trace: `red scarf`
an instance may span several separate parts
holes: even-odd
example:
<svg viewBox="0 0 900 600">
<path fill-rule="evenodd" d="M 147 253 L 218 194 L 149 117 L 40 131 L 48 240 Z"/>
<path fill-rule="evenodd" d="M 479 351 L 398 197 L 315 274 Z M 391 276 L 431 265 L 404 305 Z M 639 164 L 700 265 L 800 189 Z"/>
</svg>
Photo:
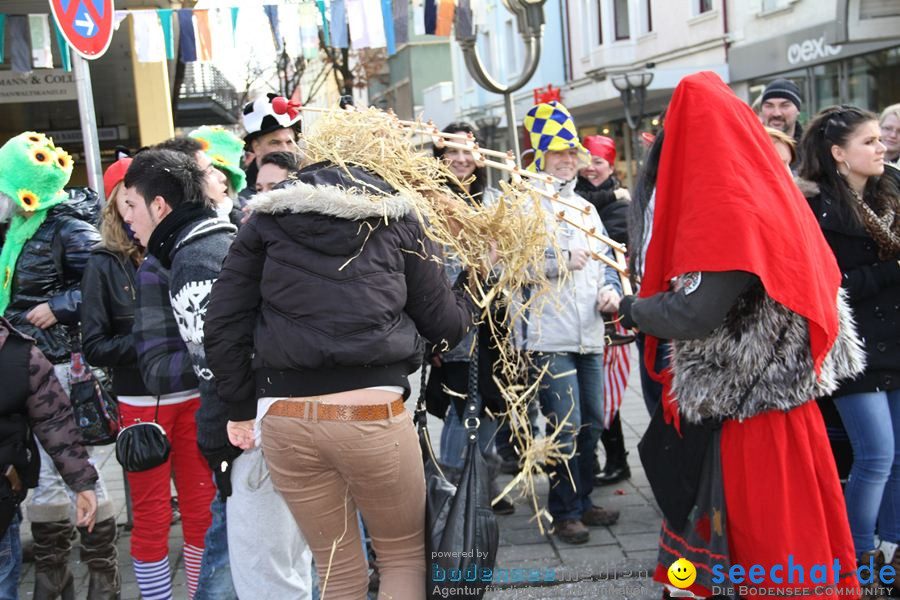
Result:
<svg viewBox="0 0 900 600">
<path fill-rule="evenodd" d="M 758 275 L 770 297 L 808 320 L 812 356 L 817 374 L 838 333 L 836 299 L 842 275 L 808 204 L 778 156 L 772 142 L 750 107 L 735 96 L 715 73 L 701 72 L 684 78 L 676 88 L 666 116 L 665 137 L 658 173 L 653 227 L 639 297 L 647 297 L 670 290 L 669 280 L 684 273 L 699 271 L 718 272 L 740 270 Z M 656 341 L 648 338 L 648 369 L 652 372 Z M 677 407 L 666 405 L 667 416 L 677 419 Z M 669 398 L 670 373 L 661 374 Z"/>
</svg>

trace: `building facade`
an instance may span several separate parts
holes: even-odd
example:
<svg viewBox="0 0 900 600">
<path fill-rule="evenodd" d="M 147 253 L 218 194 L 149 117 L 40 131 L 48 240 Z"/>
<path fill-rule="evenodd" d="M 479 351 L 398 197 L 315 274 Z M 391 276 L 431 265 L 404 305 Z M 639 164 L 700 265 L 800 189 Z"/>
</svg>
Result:
<svg viewBox="0 0 900 600">
<path fill-rule="evenodd" d="M 845 103 L 877 111 L 900 100 L 900 29 L 894 29 L 893 36 L 885 35 L 848 40 L 844 43 L 832 43 L 836 24 L 842 15 L 854 22 L 860 22 L 860 10 L 872 20 L 900 18 L 900 2 L 880 2 L 876 11 L 876 3 L 853 2 L 851 7 L 838 0 L 763 0 L 759 2 L 743 2 L 731 0 L 729 9 L 733 41 L 728 53 L 728 60 L 731 83 L 737 94 L 749 102 L 756 99 L 769 81 L 780 77 L 789 78 L 798 84 L 803 92 L 805 101 L 800 119 L 804 121 L 826 106 Z M 864 31 L 857 28 L 861 35 L 870 35 Z"/>
</svg>

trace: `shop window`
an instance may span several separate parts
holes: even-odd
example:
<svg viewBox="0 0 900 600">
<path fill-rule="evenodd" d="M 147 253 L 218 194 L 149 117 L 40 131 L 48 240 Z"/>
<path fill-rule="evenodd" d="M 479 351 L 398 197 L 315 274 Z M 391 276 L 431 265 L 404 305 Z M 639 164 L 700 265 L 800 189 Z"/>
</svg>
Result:
<svg viewBox="0 0 900 600">
<path fill-rule="evenodd" d="M 616 41 L 630 39 L 630 29 L 628 0 L 614 0 L 614 14 L 615 36 Z"/>
<path fill-rule="evenodd" d="M 847 82 L 848 102 L 877 113 L 887 106 L 896 102 L 900 99 L 900 79 L 896 76 L 900 68 L 900 47 L 855 57 L 847 61 Z"/>
</svg>

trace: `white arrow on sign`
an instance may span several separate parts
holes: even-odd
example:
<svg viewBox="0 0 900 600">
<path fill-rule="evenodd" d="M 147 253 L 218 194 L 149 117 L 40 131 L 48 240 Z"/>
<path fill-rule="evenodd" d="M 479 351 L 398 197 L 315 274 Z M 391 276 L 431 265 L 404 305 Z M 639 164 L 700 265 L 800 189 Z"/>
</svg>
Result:
<svg viewBox="0 0 900 600">
<path fill-rule="evenodd" d="M 75 20 L 74 25 L 86 28 L 86 36 L 90 37 L 94 29 L 95 25 L 89 14 L 85 13 L 84 20 Z"/>
</svg>

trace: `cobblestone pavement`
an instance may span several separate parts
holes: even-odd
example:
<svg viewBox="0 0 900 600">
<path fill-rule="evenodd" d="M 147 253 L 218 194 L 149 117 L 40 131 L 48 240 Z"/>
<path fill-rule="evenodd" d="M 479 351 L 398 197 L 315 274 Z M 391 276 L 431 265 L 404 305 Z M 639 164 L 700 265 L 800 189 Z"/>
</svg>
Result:
<svg viewBox="0 0 900 600">
<path fill-rule="evenodd" d="M 500 547 L 496 569 L 522 569 L 522 581 L 500 582 L 484 596 L 488 600 L 527 600 L 590 599 L 654 600 L 661 597 L 661 588 L 650 579 L 655 563 L 657 541 L 661 518 L 637 455 L 636 445 L 649 420 L 640 394 L 639 379 L 634 368 L 621 412 L 632 475 L 631 479 L 616 485 L 594 489 L 595 503 L 622 511 L 619 522 L 613 526 L 593 529 L 589 543 L 577 546 L 568 545 L 548 534 L 542 535 L 533 519 L 533 511 L 523 498 L 516 499 L 516 514 L 500 517 Z M 122 471 L 115 459 L 112 445 L 95 449 L 94 456 L 116 505 L 120 532 L 118 544 L 123 582 L 122 600 L 136 600 L 140 598 L 129 556 L 130 533 L 125 526 L 127 519 Z M 170 530 L 170 561 L 173 567 L 175 599 L 187 599 L 187 590 L 181 555 L 182 538 L 180 526 L 176 524 Z M 78 599 L 86 596 L 87 570 L 78 562 L 77 541 L 69 559 L 76 578 Z M 34 565 L 29 562 L 24 564 L 19 594 L 22 600 L 31 599 L 34 582 Z M 429 425 L 433 441 L 440 438 L 441 420 L 430 418 Z M 538 487 L 540 501 L 546 502 L 547 481 L 543 480 Z M 22 529 L 24 541 L 29 544 L 30 526 L 26 520 Z M 417 398 L 418 374 L 410 377 L 413 388 L 412 398 Z M 510 480 L 510 476 L 503 476 L 502 485 Z"/>
</svg>

